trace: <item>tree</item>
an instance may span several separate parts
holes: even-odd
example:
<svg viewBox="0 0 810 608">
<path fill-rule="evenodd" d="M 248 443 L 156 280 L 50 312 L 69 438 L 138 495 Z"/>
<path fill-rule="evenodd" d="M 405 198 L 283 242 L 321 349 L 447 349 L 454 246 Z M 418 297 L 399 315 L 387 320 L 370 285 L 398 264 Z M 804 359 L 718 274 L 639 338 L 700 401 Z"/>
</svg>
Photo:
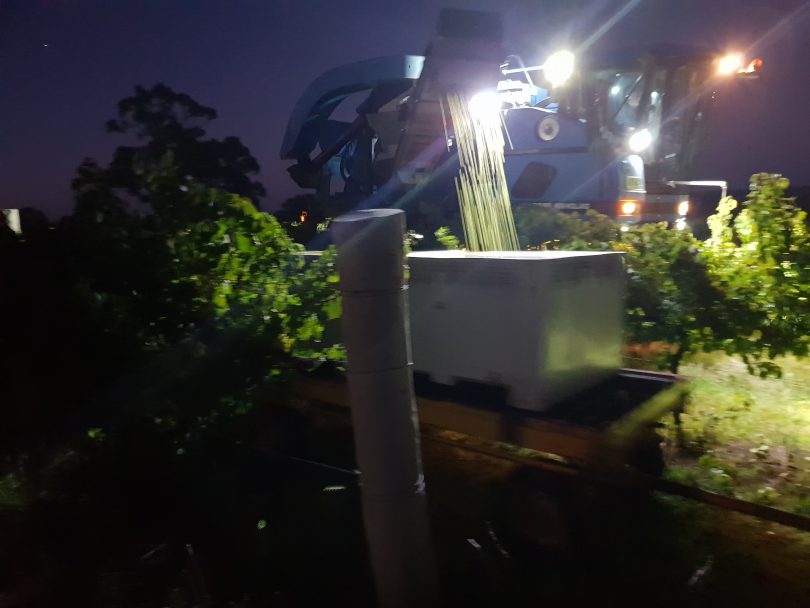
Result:
<svg viewBox="0 0 810 608">
<path fill-rule="evenodd" d="M 158 409 L 187 413 L 184 429 L 223 409 L 222 403 L 249 400 L 252 393 L 284 369 L 295 367 L 297 358 L 315 359 L 340 358 L 340 350 L 323 342 L 324 324 L 340 314 L 331 252 L 308 263 L 301 247 L 291 240 L 273 216 L 259 212 L 248 197 L 261 194 L 261 186 L 248 178 L 259 166 L 235 137 L 221 141 L 205 138 L 205 126 L 217 112 L 160 84 L 148 90 L 137 86 L 135 95 L 119 102 L 117 118 L 108 122 L 108 131 L 132 134 L 143 145 L 118 148 L 107 168 L 89 160 L 80 166 L 73 184 L 76 195 L 76 211 L 59 226 L 76 293 L 90 313 L 98 334 L 105 335 L 117 351 L 118 371 L 140 369 L 149 377 L 119 399 L 150 405 L 142 411 Z"/>
<path fill-rule="evenodd" d="M 112 315 L 109 327 L 130 326 L 123 332 L 138 339 L 142 347 L 161 349 L 214 320 L 233 329 L 246 326 L 275 343 L 280 352 L 291 353 L 296 340 L 318 337 L 310 325 L 321 304 L 333 311 L 334 291 L 316 280 L 332 274 L 330 254 L 307 266 L 302 247 L 292 242 L 274 217 L 260 212 L 245 198 L 205 186 L 182 174 L 169 152 L 158 164 L 138 171 L 136 184 L 144 207 L 134 212 L 120 205 L 96 206 L 92 214 L 82 207 L 65 223 L 75 245 L 70 255 L 101 313 Z"/>
<path fill-rule="evenodd" d="M 257 210 L 248 199 L 200 184 L 181 172 L 168 152 L 158 164 L 140 167 L 134 176 L 141 206 L 135 210 L 101 196 L 104 205 L 81 206 L 59 228 L 66 233 L 67 251 L 79 292 L 98 327 L 122 353 L 118 374 L 126 375 L 126 389 L 103 394 L 108 410 L 117 412 L 117 423 L 98 421 L 106 429 L 117 426 L 122 432 L 154 423 L 159 427 L 138 432 L 158 433 L 170 454 L 188 441 L 237 421 L 284 372 L 299 367 L 302 360 L 308 362 L 342 358 L 342 350 L 324 339 L 325 325 L 340 316 L 333 251 L 327 251 L 317 260 L 307 261 L 302 245 L 295 244 L 273 216 Z"/>
<path fill-rule="evenodd" d="M 134 146 L 121 146 L 117 148 L 108 167 L 102 168 L 93 160 L 88 159 L 83 162 L 73 183 L 81 205 L 83 193 L 102 184 L 108 191 L 122 190 L 129 196 L 139 197 L 137 172 L 143 167 L 157 164 L 170 151 L 178 171 L 211 188 L 217 188 L 249 199 L 256 205 L 265 194 L 265 188 L 253 178 L 259 173 L 259 165 L 246 146 L 236 137 L 229 136 L 221 140 L 206 137 L 205 127 L 218 116 L 216 110 L 199 103 L 186 94 L 176 92 L 164 84 L 158 84 L 148 89 L 137 85 L 134 95 L 119 101 L 117 117 L 109 120 L 106 125 L 108 132 L 130 135 L 139 143 Z"/>
</svg>

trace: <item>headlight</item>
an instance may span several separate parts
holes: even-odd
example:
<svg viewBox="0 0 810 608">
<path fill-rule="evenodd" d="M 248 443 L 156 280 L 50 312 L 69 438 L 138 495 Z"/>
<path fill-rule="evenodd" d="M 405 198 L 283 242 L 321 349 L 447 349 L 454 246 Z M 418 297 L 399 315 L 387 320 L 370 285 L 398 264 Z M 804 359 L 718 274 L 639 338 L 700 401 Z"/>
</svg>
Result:
<svg viewBox="0 0 810 608">
<path fill-rule="evenodd" d="M 638 211 L 639 205 L 637 201 L 627 200 L 623 201 L 620 201 L 620 215 L 632 215 Z"/>
<path fill-rule="evenodd" d="M 743 68 L 742 57 L 738 54 L 729 54 L 719 59 L 717 70 L 719 75 L 731 75 L 739 72 Z"/>
<path fill-rule="evenodd" d="M 496 91 L 486 90 L 477 93 L 470 98 L 469 103 L 469 109 L 473 118 L 480 120 L 497 115 L 502 106 L 502 101 L 500 96 Z"/>
<path fill-rule="evenodd" d="M 565 50 L 554 52 L 546 61 L 543 67 L 545 77 L 554 88 L 563 84 L 573 75 L 575 63 L 575 56 L 571 51 Z"/>
<path fill-rule="evenodd" d="M 641 152 L 649 147 L 653 141 L 653 137 L 650 131 L 645 128 L 633 133 L 628 140 L 628 145 L 631 151 L 637 153 Z"/>
<path fill-rule="evenodd" d="M 688 214 L 689 208 L 689 201 L 684 201 L 680 203 L 679 203 L 677 207 L 677 214 L 681 216 L 685 216 Z"/>
</svg>

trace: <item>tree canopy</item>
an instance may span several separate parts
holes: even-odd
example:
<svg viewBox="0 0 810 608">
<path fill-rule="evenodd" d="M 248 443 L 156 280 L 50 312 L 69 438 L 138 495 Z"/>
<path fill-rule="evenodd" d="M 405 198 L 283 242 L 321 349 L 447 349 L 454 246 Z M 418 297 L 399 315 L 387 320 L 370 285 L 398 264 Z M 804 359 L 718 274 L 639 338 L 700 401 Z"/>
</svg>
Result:
<svg viewBox="0 0 810 608">
<path fill-rule="evenodd" d="M 170 151 L 179 173 L 208 187 L 220 189 L 249 199 L 256 205 L 265 194 L 265 188 L 255 178 L 259 172 L 259 164 L 239 138 L 230 136 L 223 139 L 207 138 L 206 126 L 218 117 L 216 110 L 201 104 L 188 95 L 176 92 L 164 84 L 157 84 L 150 88 L 137 86 L 133 95 L 122 99 L 118 104 L 117 116 L 106 122 L 107 132 L 133 136 L 137 145 L 124 145 L 117 148 L 109 165 L 101 168 L 95 160 L 87 159 L 83 162 L 73 183 L 79 204 L 99 203 L 98 196 L 100 191 L 105 191 L 105 198 L 121 197 L 120 190 L 130 197 L 140 197 L 138 174 L 156 164 Z"/>
<path fill-rule="evenodd" d="M 19 295 L 0 306 L 15 323 L 13 332 L 7 332 L 7 367 L 20 370 L 5 391 L 5 407 L 18 422 L 3 430 L 4 448 L 10 450 L 43 432 L 68 433 L 64 423 L 72 412 L 80 412 L 84 423 L 125 428 L 124 420 L 171 421 L 171 429 L 156 429 L 172 442 L 253 405 L 255 392 L 275 384 L 281 372 L 325 358 L 340 358 L 342 352 L 324 339 L 325 323 L 340 314 L 332 252 L 310 260 L 273 216 L 259 211 L 247 194 L 256 195 L 262 187 L 249 178 L 258 165 L 238 138 L 206 139 L 205 126 L 217 112 L 160 84 L 151 89 L 137 88 L 134 96 L 120 101 L 118 116 L 107 124 L 111 132 L 130 134 L 138 145 L 118 148 L 108 166 L 85 160 L 74 181 L 76 204 L 73 213 L 54 226 L 17 235 L 0 231 L 0 250 L 16 262 L 0 272 L 0 287 Z"/>
</svg>

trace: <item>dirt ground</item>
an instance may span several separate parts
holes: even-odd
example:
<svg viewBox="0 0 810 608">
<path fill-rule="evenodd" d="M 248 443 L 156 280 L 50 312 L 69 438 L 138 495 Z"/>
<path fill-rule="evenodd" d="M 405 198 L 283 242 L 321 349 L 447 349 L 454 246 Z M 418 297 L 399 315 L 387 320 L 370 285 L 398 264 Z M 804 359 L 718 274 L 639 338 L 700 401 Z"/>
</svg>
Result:
<svg viewBox="0 0 810 608">
<path fill-rule="evenodd" d="M 723 606 L 810 606 L 810 534 L 664 495 L 637 496 L 566 485 L 552 479 L 532 478 L 529 483 L 520 480 L 521 472 L 508 462 L 426 441 L 423 448 L 438 551 L 446 572 L 445 585 L 452 595 L 469 590 L 464 602 L 482 606 L 493 601 L 509 605 L 583 606 L 588 605 Z M 453 568 L 470 560 L 464 553 L 476 555 L 481 572 L 473 589 L 457 584 L 457 577 L 469 582 L 470 576 Z M 515 504 L 533 503 L 533 509 L 515 508 Z"/>
</svg>

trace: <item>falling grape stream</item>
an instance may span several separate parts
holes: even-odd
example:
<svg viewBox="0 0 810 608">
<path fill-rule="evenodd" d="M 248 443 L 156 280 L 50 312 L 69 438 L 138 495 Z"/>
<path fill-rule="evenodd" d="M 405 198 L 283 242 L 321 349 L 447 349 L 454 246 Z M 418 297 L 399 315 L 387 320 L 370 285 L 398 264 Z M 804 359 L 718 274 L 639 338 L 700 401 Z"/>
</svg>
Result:
<svg viewBox="0 0 810 608">
<path fill-rule="evenodd" d="M 460 169 L 455 181 L 459 202 L 466 246 L 469 251 L 507 251 L 520 249 L 504 169 L 504 142 L 499 112 L 495 109 L 490 113 L 470 112 L 468 97 L 459 93 L 449 93 L 447 98 L 451 119 L 454 126 Z"/>
</svg>

